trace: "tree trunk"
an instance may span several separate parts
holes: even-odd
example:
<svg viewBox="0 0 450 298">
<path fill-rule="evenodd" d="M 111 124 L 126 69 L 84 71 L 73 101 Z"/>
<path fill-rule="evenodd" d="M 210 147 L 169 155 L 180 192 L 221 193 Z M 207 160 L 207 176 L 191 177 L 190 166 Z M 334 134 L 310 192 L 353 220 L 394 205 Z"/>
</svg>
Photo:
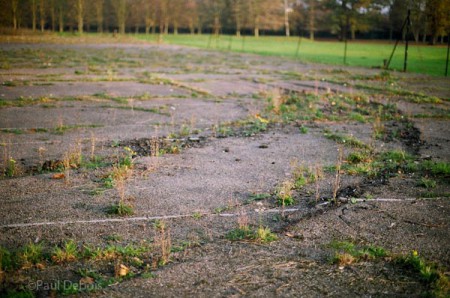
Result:
<svg viewBox="0 0 450 298">
<path fill-rule="evenodd" d="M 97 32 L 102 33 L 103 31 L 103 18 L 104 20 L 103 13 L 103 0 L 99 0 L 101 1 L 97 1 L 95 6 L 96 12 L 96 18 L 97 28 Z"/>
<path fill-rule="evenodd" d="M 214 33 L 215 35 L 219 35 L 220 31 L 220 23 L 219 14 L 216 13 L 214 17 Z"/>
<path fill-rule="evenodd" d="M 34 32 L 36 31 L 37 13 L 36 0 L 31 0 L 32 19 L 32 31 Z"/>
<path fill-rule="evenodd" d="M 288 38 L 290 35 L 289 15 L 288 6 L 288 0 L 284 0 L 284 11 L 285 9 L 284 15 L 285 33 Z"/>
<path fill-rule="evenodd" d="M 164 34 L 167 35 L 169 34 L 169 20 L 167 17 L 164 22 Z"/>
<path fill-rule="evenodd" d="M 189 20 L 189 30 L 191 35 L 195 34 L 195 28 L 193 19 L 192 16 Z"/>
<path fill-rule="evenodd" d="M 341 6 L 342 14 L 340 18 L 340 40 L 343 41 L 347 39 L 347 33 L 349 25 L 349 17 L 347 11 L 347 1 L 345 0 L 343 0 Z"/>
<path fill-rule="evenodd" d="M 254 35 L 255 37 L 259 37 L 260 33 L 259 24 L 259 17 L 260 16 L 256 15 L 254 21 Z"/>
<path fill-rule="evenodd" d="M 236 26 L 236 36 L 239 37 L 241 36 L 241 13 L 240 4 L 239 0 L 235 0 L 234 3 L 235 24 Z"/>
<path fill-rule="evenodd" d="M 147 36 L 150 32 L 150 27 L 151 29 L 150 21 L 149 23 L 146 19 L 145 32 L 145 33 Z"/>
<path fill-rule="evenodd" d="M 426 43 L 427 33 L 427 23 L 426 18 L 424 23 L 423 30 L 422 42 L 425 43 Z"/>
<path fill-rule="evenodd" d="M 198 22 L 197 27 L 197 33 L 198 35 L 202 35 L 203 31 L 202 23 L 200 22 Z"/>
<path fill-rule="evenodd" d="M 11 5 L 12 3 L 13 25 L 13 29 L 16 30 L 18 29 L 18 20 L 17 16 L 18 8 L 18 0 L 12 0 Z"/>
<path fill-rule="evenodd" d="M 83 12 L 84 8 L 83 1 L 85 0 L 78 0 L 77 3 L 77 12 L 78 26 L 78 30 L 79 34 L 83 34 L 84 19 L 83 18 L 84 10 Z"/>
<path fill-rule="evenodd" d="M 51 0 L 50 5 L 51 5 L 50 9 L 51 17 L 51 30 L 54 32 L 56 29 L 56 23 L 55 6 L 55 0 Z"/>
<path fill-rule="evenodd" d="M 431 41 L 431 45 L 436 45 L 438 37 L 437 34 L 433 34 Z"/>
<path fill-rule="evenodd" d="M 314 40 L 315 30 L 315 0 L 310 0 L 309 2 L 310 6 L 309 19 L 309 35 L 310 40 Z"/>
<path fill-rule="evenodd" d="M 45 26 L 45 11 L 44 0 L 40 0 L 39 10 L 40 14 L 40 28 L 41 32 L 44 32 Z"/>
<path fill-rule="evenodd" d="M 62 33 L 64 32 L 64 27 L 63 10 L 62 5 L 60 2 L 59 11 L 59 23 L 58 28 L 59 26 L 59 32 Z"/>
</svg>

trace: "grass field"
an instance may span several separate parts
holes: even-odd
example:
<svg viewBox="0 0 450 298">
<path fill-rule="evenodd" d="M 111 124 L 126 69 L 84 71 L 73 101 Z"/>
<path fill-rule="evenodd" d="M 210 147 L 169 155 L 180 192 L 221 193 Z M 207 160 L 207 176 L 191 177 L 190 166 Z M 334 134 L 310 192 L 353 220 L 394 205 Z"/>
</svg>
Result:
<svg viewBox="0 0 450 298">
<path fill-rule="evenodd" d="M 251 37 L 221 36 L 217 37 L 209 35 L 168 35 L 163 37 L 164 43 L 183 45 L 204 48 L 218 49 L 218 50 L 253 53 L 263 55 L 288 57 L 302 61 L 317 62 L 334 65 L 344 65 L 344 43 L 328 41 L 312 41 L 295 37 L 288 38 L 284 37 Z M 438 76 L 444 76 L 447 48 L 443 46 L 410 45 L 408 55 L 408 72 L 423 73 Z M 382 67 L 384 59 L 388 59 L 394 47 L 394 43 L 360 42 L 348 42 L 346 64 L 351 66 L 374 67 Z M 404 44 L 399 44 L 391 62 L 390 69 L 403 70 L 404 52 Z M 139 39 L 154 41 L 159 37 L 154 35 L 138 35 Z"/>
</svg>

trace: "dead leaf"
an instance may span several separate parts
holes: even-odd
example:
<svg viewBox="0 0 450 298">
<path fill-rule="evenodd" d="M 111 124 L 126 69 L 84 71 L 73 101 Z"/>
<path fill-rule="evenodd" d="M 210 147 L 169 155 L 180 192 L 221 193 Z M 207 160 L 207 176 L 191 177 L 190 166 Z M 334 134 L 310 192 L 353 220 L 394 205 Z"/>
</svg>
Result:
<svg viewBox="0 0 450 298">
<path fill-rule="evenodd" d="M 136 257 L 134 257 L 132 258 L 133 262 L 135 262 L 137 264 L 142 265 L 143 263 L 143 262 L 140 258 Z"/>
<path fill-rule="evenodd" d="M 83 285 L 90 285 L 94 283 L 94 279 L 91 277 L 87 277 L 89 276 L 85 277 L 84 277 L 80 279 L 79 283 Z"/>
<path fill-rule="evenodd" d="M 115 276 L 118 277 L 122 277 L 126 276 L 129 272 L 130 269 L 124 265 L 123 264 L 119 264 L 115 266 Z"/>
<path fill-rule="evenodd" d="M 42 263 L 37 263 L 36 266 L 37 269 L 41 270 L 45 269 L 45 265 Z"/>
<path fill-rule="evenodd" d="M 52 179 L 63 179 L 65 178 L 65 174 L 63 173 L 55 173 L 52 177 Z"/>
</svg>

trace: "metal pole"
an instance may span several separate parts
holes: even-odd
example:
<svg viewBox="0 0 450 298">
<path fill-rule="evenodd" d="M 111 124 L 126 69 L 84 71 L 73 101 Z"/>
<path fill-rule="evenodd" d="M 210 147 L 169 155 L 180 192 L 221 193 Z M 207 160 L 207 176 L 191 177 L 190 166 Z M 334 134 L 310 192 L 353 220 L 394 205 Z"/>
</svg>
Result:
<svg viewBox="0 0 450 298">
<path fill-rule="evenodd" d="M 447 78 L 448 72 L 449 61 L 450 47 L 450 31 L 447 36 L 448 40 L 447 54 L 446 65 L 445 75 Z"/>
<path fill-rule="evenodd" d="M 347 57 L 347 37 L 345 37 L 345 41 L 344 54 L 344 65 L 348 64 L 346 63 Z"/>
<path fill-rule="evenodd" d="M 298 39 L 296 51 L 295 58 L 298 59 L 300 46 L 301 44 L 301 35 L 299 35 L 299 39 Z"/>
<path fill-rule="evenodd" d="M 213 34 L 213 32 L 211 32 L 211 34 L 209 36 L 207 46 L 208 50 L 210 48 Z"/>
<path fill-rule="evenodd" d="M 392 59 L 397 47 L 400 40 L 401 40 L 401 36 L 397 39 L 392 52 L 391 53 L 390 57 L 385 67 L 387 69 L 388 69 Z M 405 19 L 404 23 L 402 25 L 400 32 L 401 34 L 403 31 L 405 26 L 408 19 Z"/>
<path fill-rule="evenodd" d="M 408 51 L 409 42 L 408 35 L 409 37 L 410 23 L 411 25 L 410 19 L 410 15 L 411 11 L 409 8 L 408 11 L 407 18 L 406 23 L 407 21 L 406 28 L 406 33 L 405 40 L 406 38 L 405 51 L 404 66 L 403 71 L 406 72 L 407 70 Z"/>
</svg>

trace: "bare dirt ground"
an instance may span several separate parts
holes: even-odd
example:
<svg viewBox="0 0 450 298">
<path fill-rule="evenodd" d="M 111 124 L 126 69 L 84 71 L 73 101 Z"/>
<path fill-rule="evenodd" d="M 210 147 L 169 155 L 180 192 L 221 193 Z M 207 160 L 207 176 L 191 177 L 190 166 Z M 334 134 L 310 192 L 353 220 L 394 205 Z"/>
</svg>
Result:
<svg viewBox="0 0 450 298">
<path fill-rule="evenodd" d="M 2 153 L 0 188 L 0 244 L 3 260 L 0 269 L 0 295 L 12 296 L 20 292 L 40 297 L 69 294 L 102 297 L 196 296 L 203 297 L 253 296 L 334 297 L 414 297 L 426 294 L 444 297 L 449 294 L 450 242 L 449 164 L 450 160 L 449 79 L 358 68 L 324 66 L 279 58 L 201 50 L 175 46 L 135 44 L 92 44 L 82 45 L 3 43 L 0 47 L 2 62 L 0 73 L 0 149 Z M 258 230 L 268 227 L 277 239 L 272 242 L 260 235 L 236 239 L 229 231 Z M 121 216 L 106 211 L 119 201 L 131 207 L 132 214 Z M 292 195 L 293 204 L 289 206 L 276 203 L 284 190 Z M 70 241 L 76 244 L 71 258 L 66 244 Z M 33 257 L 29 251 L 32 247 L 43 249 Z M 355 162 L 355 153 L 366 156 Z M 57 254 L 58 247 L 67 254 Z"/>
</svg>

